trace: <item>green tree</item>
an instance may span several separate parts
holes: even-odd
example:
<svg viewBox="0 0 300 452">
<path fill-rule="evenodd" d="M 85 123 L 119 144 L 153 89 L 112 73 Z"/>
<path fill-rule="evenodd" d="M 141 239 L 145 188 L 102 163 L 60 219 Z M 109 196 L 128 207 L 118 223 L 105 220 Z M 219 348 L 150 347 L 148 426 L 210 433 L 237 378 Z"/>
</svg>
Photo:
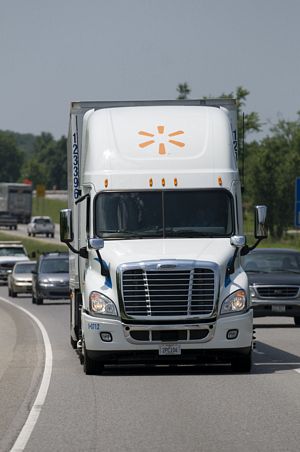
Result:
<svg viewBox="0 0 300 452">
<path fill-rule="evenodd" d="M 8 133 L 4 132 L 0 132 L 0 159 L 1 163 L 0 170 L 0 182 L 15 182 L 19 181 L 20 175 L 20 169 L 22 164 L 24 160 L 24 153 L 19 150 L 13 137 L 11 137 Z"/>
<path fill-rule="evenodd" d="M 46 186 L 46 188 L 51 189 L 55 187 L 58 189 L 65 189 L 67 186 L 67 141 L 65 137 L 61 137 L 57 142 L 50 133 L 43 132 L 41 135 L 37 136 L 34 142 L 32 154 L 26 161 L 23 166 L 22 171 L 23 176 L 32 180 L 34 185 L 41 184 Z"/>
<path fill-rule="evenodd" d="M 190 94 L 191 90 L 187 82 L 185 82 L 181 84 L 178 84 L 177 89 L 177 91 L 179 94 L 177 98 L 178 99 L 187 99 L 189 94 Z"/>
<path fill-rule="evenodd" d="M 268 224 L 271 237 L 276 239 L 280 239 L 287 228 L 293 225 L 294 213 L 294 202 L 295 180 L 300 174 L 300 118 L 296 121 L 290 121 L 280 120 L 271 130 L 271 135 L 261 141 L 261 143 L 253 143 L 249 145 L 247 163 L 249 167 L 248 181 L 249 193 L 250 198 L 254 204 L 261 203 L 268 205 Z"/>
</svg>

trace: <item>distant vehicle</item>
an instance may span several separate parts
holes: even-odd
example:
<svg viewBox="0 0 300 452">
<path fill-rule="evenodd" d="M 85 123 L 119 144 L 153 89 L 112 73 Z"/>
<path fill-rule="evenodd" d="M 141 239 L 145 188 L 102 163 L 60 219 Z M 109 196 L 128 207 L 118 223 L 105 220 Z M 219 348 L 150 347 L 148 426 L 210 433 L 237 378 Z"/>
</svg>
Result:
<svg viewBox="0 0 300 452">
<path fill-rule="evenodd" d="M 10 229 L 10 230 L 14 229 L 15 231 L 17 228 L 17 218 L 12 215 L 8 213 L 4 212 L 0 212 L 0 227 L 5 227 Z"/>
<path fill-rule="evenodd" d="M 47 253 L 40 256 L 37 263 L 36 268 L 32 273 L 33 274 L 32 281 L 32 303 L 43 304 L 43 299 L 64 299 L 69 298 L 69 257 L 68 253 Z"/>
<path fill-rule="evenodd" d="M 282 316 L 293 317 L 296 326 L 300 326 L 300 252 L 288 249 L 266 249 L 253 250 L 243 258 L 243 266 L 248 276 L 249 283 L 254 315 L 255 317 L 272 316 Z"/>
<path fill-rule="evenodd" d="M 27 230 L 28 236 L 32 236 L 34 237 L 37 235 L 46 235 L 46 237 L 54 237 L 55 227 L 54 223 L 53 222 L 49 216 L 34 216 L 28 224 L 27 226 Z"/>
<path fill-rule="evenodd" d="M 32 185 L 25 184 L 21 183 L 12 183 L 2 182 L 0 185 L 0 212 L 4 212 L 14 217 L 17 221 L 25 224 L 29 222 L 32 214 Z"/>
<path fill-rule="evenodd" d="M 32 289 L 32 272 L 36 267 L 36 261 L 22 261 L 16 263 L 13 268 L 12 272 L 8 276 L 8 295 L 12 297 L 16 297 L 19 293 L 31 293 Z"/>
<path fill-rule="evenodd" d="M 11 241 L 13 242 L 6 241 L 2 241 L 0 244 L 0 282 L 5 283 L 7 282 L 8 276 L 11 272 L 16 262 L 21 261 L 29 261 L 26 249 L 24 247 L 21 242 L 17 241 Z"/>
</svg>

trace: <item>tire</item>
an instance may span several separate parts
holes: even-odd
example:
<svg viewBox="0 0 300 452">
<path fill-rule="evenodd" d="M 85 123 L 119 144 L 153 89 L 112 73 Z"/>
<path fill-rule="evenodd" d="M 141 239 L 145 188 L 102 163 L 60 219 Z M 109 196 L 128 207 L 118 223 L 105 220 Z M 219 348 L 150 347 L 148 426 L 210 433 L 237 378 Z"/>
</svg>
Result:
<svg viewBox="0 0 300 452">
<path fill-rule="evenodd" d="M 74 340 L 72 336 L 70 336 L 70 342 L 73 349 L 77 349 L 77 340 Z"/>
<path fill-rule="evenodd" d="M 11 297 L 13 298 L 17 297 L 17 293 L 12 290 L 11 291 Z"/>
<path fill-rule="evenodd" d="M 252 349 L 248 354 L 244 355 L 237 356 L 231 359 L 231 367 L 234 372 L 243 373 L 249 373 L 251 372 L 252 362 Z"/>
<path fill-rule="evenodd" d="M 8 288 L 8 296 L 11 296 L 11 290 L 12 289 Z"/>
<path fill-rule="evenodd" d="M 299 316 L 295 316 L 294 319 L 295 326 L 300 326 L 300 317 Z"/>
<path fill-rule="evenodd" d="M 28 234 L 29 238 L 31 235 L 31 233 L 29 231 Z"/>
<path fill-rule="evenodd" d="M 35 304 L 36 304 L 36 299 L 34 295 L 32 293 L 32 303 Z"/>
<path fill-rule="evenodd" d="M 36 304 L 38 305 L 42 305 L 43 303 L 43 298 L 37 297 L 36 300 Z"/>
<path fill-rule="evenodd" d="M 103 370 L 103 364 L 96 361 L 88 357 L 88 355 L 84 344 L 83 353 L 83 365 L 84 371 L 86 375 L 91 375 L 100 374 Z"/>
<path fill-rule="evenodd" d="M 52 232 L 51 237 L 52 238 L 54 238 L 54 234 Z"/>
</svg>

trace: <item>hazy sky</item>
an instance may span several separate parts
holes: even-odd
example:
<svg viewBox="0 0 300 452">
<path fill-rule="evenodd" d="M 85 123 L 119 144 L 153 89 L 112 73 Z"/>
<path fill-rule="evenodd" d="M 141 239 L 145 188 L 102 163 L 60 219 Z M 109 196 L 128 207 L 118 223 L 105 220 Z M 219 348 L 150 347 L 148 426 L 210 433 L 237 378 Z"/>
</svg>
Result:
<svg viewBox="0 0 300 452">
<path fill-rule="evenodd" d="M 256 111 L 266 124 L 265 131 L 281 117 L 288 120 L 295 120 L 300 109 L 299 87 L 300 83 L 300 0 L 0 0 L 0 53 L 1 57 L 0 88 L 0 130 L 39 134 L 43 131 L 50 132 L 57 138 L 67 134 L 69 107 L 70 102 L 76 100 L 105 100 L 172 99 L 177 97 L 176 86 L 182 82 L 188 82 L 192 90 L 190 97 L 194 98 L 231 92 L 241 85 L 249 90 L 246 112 Z"/>
</svg>

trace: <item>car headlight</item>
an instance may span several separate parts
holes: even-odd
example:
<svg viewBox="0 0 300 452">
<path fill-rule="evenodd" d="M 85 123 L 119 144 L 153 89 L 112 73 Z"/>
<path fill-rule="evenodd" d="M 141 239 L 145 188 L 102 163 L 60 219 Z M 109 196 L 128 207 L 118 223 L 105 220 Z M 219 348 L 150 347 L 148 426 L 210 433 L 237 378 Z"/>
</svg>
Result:
<svg viewBox="0 0 300 452">
<path fill-rule="evenodd" d="M 221 309 L 221 314 L 229 314 L 238 313 L 244 310 L 245 310 L 247 303 L 246 292 L 241 289 L 236 291 L 230 295 L 223 301 Z"/>
<path fill-rule="evenodd" d="M 90 309 L 92 313 L 100 315 L 104 315 L 117 316 L 117 310 L 115 305 L 113 301 L 104 295 L 98 292 L 94 291 L 92 291 L 89 297 L 89 301 Z"/>
<path fill-rule="evenodd" d="M 49 281 L 51 280 L 45 279 L 44 280 L 40 280 L 39 283 L 40 286 L 45 287 L 53 286 L 54 285 L 53 282 Z"/>
</svg>

